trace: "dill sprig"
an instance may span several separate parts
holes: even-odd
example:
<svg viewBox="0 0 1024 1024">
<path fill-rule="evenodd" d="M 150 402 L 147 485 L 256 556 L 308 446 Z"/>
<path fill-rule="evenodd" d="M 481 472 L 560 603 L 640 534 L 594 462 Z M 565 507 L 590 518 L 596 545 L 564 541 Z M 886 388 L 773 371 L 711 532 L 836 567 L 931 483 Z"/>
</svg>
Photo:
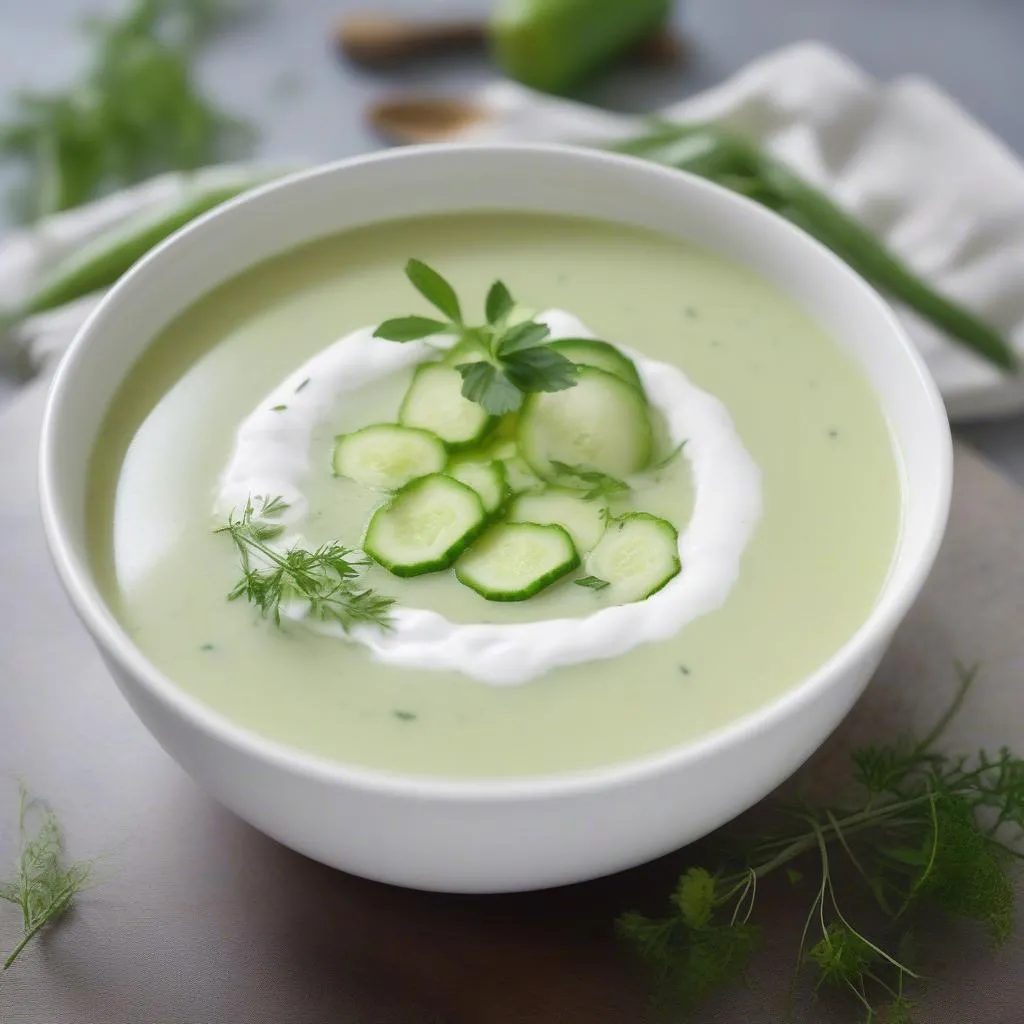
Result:
<svg viewBox="0 0 1024 1024">
<path fill-rule="evenodd" d="M 0 125 L 0 163 L 18 164 L 24 172 L 13 198 L 16 211 L 27 222 L 72 207 L 166 170 L 190 170 L 250 151 L 255 136 L 248 125 L 222 112 L 205 97 L 197 82 L 196 61 L 213 36 L 240 13 L 226 0 L 134 0 L 117 16 L 93 16 L 86 25 L 90 44 L 89 63 L 83 76 L 65 90 L 49 94 L 26 92 L 12 97 L 10 120 Z"/>
<path fill-rule="evenodd" d="M 91 861 L 65 864 L 63 831 L 55 815 L 39 801 L 30 797 L 26 789 L 21 786 L 19 809 L 19 852 L 15 878 L 0 883 L 0 899 L 19 907 L 22 918 L 22 935 L 13 949 L 0 964 L 0 970 L 8 970 L 36 935 L 70 909 L 76 897 L 89 881 L 93 866 Z"/>
<path fill-rule="evenodd" d="M 239 518 L 232 514 L 225 525 L 214 532 L 229 534 L 239 554 L 243 575 L 228 595 L 228 600 L 246 599 L 258 609 L 261 615 L 281 625 L 281 601 L 293 599 L 305 602 L 311 618 L 339 623 L 346 632 L 359 623 L 389 628 L 394 600 L 359 585 L 360 574 L 367 563 L 357 552 L 335 543 L 320 546 L 312 551 L 296 546 L 282 552 L 269 545 L 284 532 L 284 526 L 278 521 L 289 506 L 282 498 L 249 497 Z M 253 555 L 266 564 L 254 565 Z"/>
<path fill-rule="evenodd" d="M 619 498 L 631 492 L 631 486 L 627 482 L 597 470 L 590 469 L 582 465 L 572 465 L 556 460 L 550 460 L 550 465 L 562 482 L 570 486 L 584 491 L 582 497 L 586 500 L 594 500 L 600 498 Z"/>
<path fill-rule="evenodd" d="M 910 1024 L 913 1008 L 908 989 L 921 980 L 902 951 L 910 940 L 912 914 L 925 906 L 983 925 L 997 945 L 1005 941 L 1011 932 L 1015 900 L 1012 873 L 1024 827 L 1024 761 L 1004 748 L 994 755 L 950 756 L 936 747 L 975 679 L 976 671 L 959 668 L 959 689 L 950 707 L 924 741 L 862 747 L 851 753 L 858 799 L 835 806 L 814 806 L 805 802 L 786 807 L 786 826 L 777 832 L 738 843 L 716 872 L 695 866 L 683 874 L 670 901 L 671 913 L 657 920 L 632 912 L 618 919 L 619 932 L 656 972 L 662 994 L 687 1011 L 724 985 L 738 979 L 760 942 L 761 929 L 754 919 L 759 882 L 782 871 L 797 885 L 804 878 L 794 865 L 808 858 L 814 862 L 813 894 L 795 959 L 798 972 L 808 972 L 816 986 L 845 990 L 871 1022 L 884 1012 L 886 1021 Z M 876 932 L 857 923 L 866 900 L 875 905 L 885 925 Z M 834 867 L 843 860 L 855 874 L 854 890 L 838 892 Z"/>
</svg>

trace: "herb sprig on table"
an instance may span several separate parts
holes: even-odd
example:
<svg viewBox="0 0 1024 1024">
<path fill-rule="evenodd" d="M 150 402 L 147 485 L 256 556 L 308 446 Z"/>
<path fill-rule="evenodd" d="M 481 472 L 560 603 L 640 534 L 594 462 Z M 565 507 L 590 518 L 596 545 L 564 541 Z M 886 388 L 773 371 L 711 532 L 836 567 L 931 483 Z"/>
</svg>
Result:
<svg viewBox="0 0 1024 1024">
<path fill-rule="evenodd" d="M 189 170 L 249 151 L 254 135 L 248 125 L 220 111 L 203 95 L 196 81 L 196 61 L 206 44 L 237 13 L 234 5 L 221 0 L 133 0 L 125 14 L 115 18 L 93 17 L 86 26 L 91 45 L 90 62 L 82 79 L 63 92 L 48 94 L 25 92 L 14 97 L 11 120 L 0 126 L 0 159 L 23 167 L 22 187 L 14 193 L 14 206 L 21 219 L 29 221 L 73 207 L 163 171 Z"/>
<path fill-rule="evenodd" d="M 532 319 L 511 323 L 514 301 L 506 286 L 496 280 L 489 290 L 485 305 L 486 324 L 473 327 L 465 323 L 460 303 L 454 289 L 436 270 L 419 260 L 409 259 L 405 269 L 406 276 L 421 295 L 445 316 L 445 320 L 413 315 L 386 320 L 376 330 L 374 336 L 388 341 L 403 342 L 426 339 L 443 334 L 454 334 L 465 349 L 467 360 L 453 367 L 463 376 L 462 394 L 496 417 L 519 409 L 527 393 L 563 391 L 576 385 L 577 365 L 548 346 L 550 331 L 547 326 Z"/>
<path fill-rule="evenodd" d="M 284 526 L 278 521 L 289 507 L 281 497 L 267 498 L 249 498 L 239 517 L 232 515 L 226 524 L 214 532 L 230 535 L 239 554 L 243 575 L 228 596 L 229 600 L 246 599 L 258 609 L 261 615 L 281 625 L 281 602 L 291 599 L 307 602 L 309 616 L 318 620 L 338 622 L 346 632 L 359 623 L 389 628 L 394 600 L 361 585 L 359 581 L 366 561 L 355 551 L 334 543 L 311 550 L 293 546 L 282 553 L 269 545 L 283 534 Z"/>
<path fill-rule="evenodd" d="M 7 881 L 0 881 L 0 899 L 19 908 L 22 919 L 22 935 L 10 953 L 0 961 L 0 972 L 9 969 L 36 935 L 67 912 L 78 894 L 89 883 L 94 865 L 89 861 L 66 864 L 63 832 L 57 819 L 51 810 L 32 798 L 22 785 L 20 793 L 19 820 L 19 850 L 15 876 Z"/>
<path fill-rule="evenodd" d="M 811 894 L 802 937 L 793 957 L 799 971 L 807 971 L 817 987 L 842 989 L 861 1009 L 864 1020 L 909 1024 L 913 1017 L 912 986 L 922 980 L 902 951 L 910 941 L 915 913 L 928 908 L 981 923 L 998 945 L 1011 934 L 1015 901 L 1012 871 L 1021 854 L 1017 844 L 1024 835 L 1024 761 L 1004 749 L 993 755 L 983 751 L 974 756 L 943 754 L 936 746 L 975 680 L 975 671 L 961 670 L 957 696 L 932 731 L 921 741 L 859 748 L 851 753 L 859 796 L 848 803 L 825 807 L 802 802 L 786 808 L 786 827 L 735 845 L 735 853 L 712 869 L 692 867 L 680 877 L 666 917 L 652 919 L 636 912 L 619 918 L 619 933 L 653 968 L 663 995 L 679 1008 L 691 1010 L 719 988 L 738 981 L 763 937 L 757 914 L 758 885 L 769 876 L 785 873 L 794 886 Z M 867 900 L 887 924 L 877 930 L 861 924 L 861 912 Z M 856 876 L 854 887 L 840 891 L 835 868 L 843 862 Z M 805 859 L 812 865 L 813 879 L 801 873 Z"/>
</svg>

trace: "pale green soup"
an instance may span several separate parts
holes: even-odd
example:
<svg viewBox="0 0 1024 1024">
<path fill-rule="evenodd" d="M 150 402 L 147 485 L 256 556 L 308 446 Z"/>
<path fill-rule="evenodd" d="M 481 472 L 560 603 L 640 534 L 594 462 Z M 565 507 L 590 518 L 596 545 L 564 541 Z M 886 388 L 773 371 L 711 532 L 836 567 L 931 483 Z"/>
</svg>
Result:
<svg viewBox="0 0 1024 1024">
<path fill-rule="evenodd" d="M 523 775 L 577 770 L 647 755 L 699 737 L 781 694 L 819 666 L 847 640 L 868 614 L 885 580 L 898 536 L 901 500 L 898 470 L 886 422 L 864 376 L 798 305 L 747 270 L 672 239 L 601 222 L 494 213 L 393 222 L 318 242 L 270 261 L 217 288 L 169 326 L 140 359 L 119 391 L 98 440 L 91 475 L 91 545 L 98 576 L 110 604 L 142 651 L 185 691 L 238 724 L 299 749 L 349 763 L 402 772 L 461 777 Z M 494 687 L 455 673 L 397 669 L 376 662 L 363 647 L 262 621 L 247 604 L 225 600 L 240 571 L 230 541 L 212 533 L 211 503 L 238 426 L 267 393 L 316 353 L 352 330 L 400 314 L 429 311 L 401 276 L 410 255 L 444 271 L 476 318 L 488 285 L 498 276 L 530 308 L 570 310 L 601 336 L 680 367 L 695 384 L 724 402 L 747 449 L 762 470 L 764 511 L 727 602 L 660 644 L 643 645 L 618 658 L 561 668 L 520 686 Z M 377 497 L 329 473 L 333 434 L 394 417 L 409 375 L 377 383 L 349 401 L 314 438 L 310 539 L 356 545 Z M 565 581 L 519 606 L 489 603 L 444 574 L 401 582 L 377 569 L 372 584 L 407 604 L 433 608 L 459 620 L 498 622 L 588 614 L 601 596 Z M 679 458 L 634 503 L 685 528 L 692 498 L 687 462 Z"/>
</svg>

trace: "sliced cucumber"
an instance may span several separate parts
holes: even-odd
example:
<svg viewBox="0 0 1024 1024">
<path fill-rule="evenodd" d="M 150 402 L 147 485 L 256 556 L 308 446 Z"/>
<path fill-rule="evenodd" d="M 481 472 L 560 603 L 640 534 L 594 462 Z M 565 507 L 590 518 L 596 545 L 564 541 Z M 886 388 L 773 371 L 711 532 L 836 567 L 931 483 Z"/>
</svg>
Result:
<svg viewBox="0 0 1024 1024">
<path fill-rule="evenodd" d="M 510 493 L 504 465 L 499 461 L 483 462 L 460 458 L 447 467 L 446 473 L 476 491 L 487 513 L 492 515 L 505 505 Z"/>
<path fill-rule="evenodd" d="M 486 524 L 487 517 L 479 497 L 472 488 L 446 475 L 432 474 L 415 479 L 396 493 L 388 503 L 377 510 L 371 518 L 363 544 L 365 553 L 397 576 L 411 577 L 448 568 L 478 535 Z"/>
<path fill-rule="evenodd" d="M 585 500 L 578 492 L 561 488 L 550 488 L 538 493 L 521 495 L 516 498 L 510 508 L 508 517 L 510 522 L 528 522 L 540 524 L 555 524 L 563 527 L 570 535 L 577 550 L 582 554 L 589 552 L 597 545 L 605 531 L 606 526 L 605 515 L 607 508 L 600 500 Z"/>
<path fill-rule="evenodd" d="M 461 393 L 463 378 L 455 369 L 437 362 L 419 367 L 400 407 L 399 422 L 405 426 L 430 430 L 452 449 L 462 448 L 478 442 L 493 424 L 493 418 L 479 405 L 464 398 Z"/>
<path fill-rule="evenodd" d="M 643 470 L 649 462 L 652 449 L 652 430 L 647 403 L 641 392 L 612 374 L 593 367 L 581 366 L 575 387 L 563 391 L 531 394 L 526 399 L 520 413 L 518 435 L 521 453 L 534 471 L 546 479 L 557 476 L 552 461 L 600 472 L 616 478 L 622 478 Z"/>
<path fill-rule="evenodd" d="M 441 440 L 429 431 L 390 424 L 379 424 L 370 426 L 336 438 L 332 461 L 334 473 L 376 490 L 390 491 L 398 489 L 417 477 L 442 470 L 447 460 L 447 452 Z"/>
<path fill-rule="evenodd" d="M 553 342 L 550 347 L 577 364 L 595 367 L 606 371 L 642 391 L 642 384 L 634 363 L 616 347 L 603 340 L 582 339 L 566 339 Z"/>
<path fill-rule="evenodd" d="M 491 601 L 511 602 L 528 599 L 579 566 L 580 558 L 567 531 L 557 525 L 543 525 L 528 523 L 505 523 L 493 527 L 456 562 L 456 577 L 464 584 Z"/>
<path fill-rule="evenodd" d="M 680 572 L 681 565 L 678 553 L 678 535 L 674 525 L 661 518 L 643 512 L 629 514 L 611 522 L 601 540 L 587 558 L 587 572 L 611 585 L 602 592 L 612 603 L 621 604 L 642 600 L 658 591 Z"/>
<path fill-rule="evenodd" d="M 517 494 L 537 489 L 544 485 L 544 481 L 536 475 L 524 459 L 518 453 L 502 460 L 506 471 L 506 476 L 511 492 Z"/>
</svg>

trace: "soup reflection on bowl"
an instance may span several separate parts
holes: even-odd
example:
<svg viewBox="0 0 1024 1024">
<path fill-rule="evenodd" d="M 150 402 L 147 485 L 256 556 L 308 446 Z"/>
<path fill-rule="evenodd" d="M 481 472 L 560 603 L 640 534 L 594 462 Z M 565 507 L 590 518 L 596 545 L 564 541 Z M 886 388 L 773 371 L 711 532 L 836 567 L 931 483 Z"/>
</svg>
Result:
<svg viewBox="0 0 1024 1024">
<path fill-rule="evenodd" d="M 44 519 L 57 568 L 127 699 L 164 748 L 216 797 L 272 837 L 333 866 L 398 884 L 454 891 L 514 890 L 571 882 L 631 866 L 699 837 L 767 794 L 821 743 L 860 693 L 930 568 L 945 523 L 950 487 L 949 431 L 936 391 L 890 311 L 871 289 L 819 245 L 766 211 L 697 179 L 625 158 L 559 147 L 450 147 L 411 149 L 305 172 L 236 200 L 178 233 L 124 277 L 82 331 L 57 376 L 46 417 L 42 454 Z"/>
</svg>

